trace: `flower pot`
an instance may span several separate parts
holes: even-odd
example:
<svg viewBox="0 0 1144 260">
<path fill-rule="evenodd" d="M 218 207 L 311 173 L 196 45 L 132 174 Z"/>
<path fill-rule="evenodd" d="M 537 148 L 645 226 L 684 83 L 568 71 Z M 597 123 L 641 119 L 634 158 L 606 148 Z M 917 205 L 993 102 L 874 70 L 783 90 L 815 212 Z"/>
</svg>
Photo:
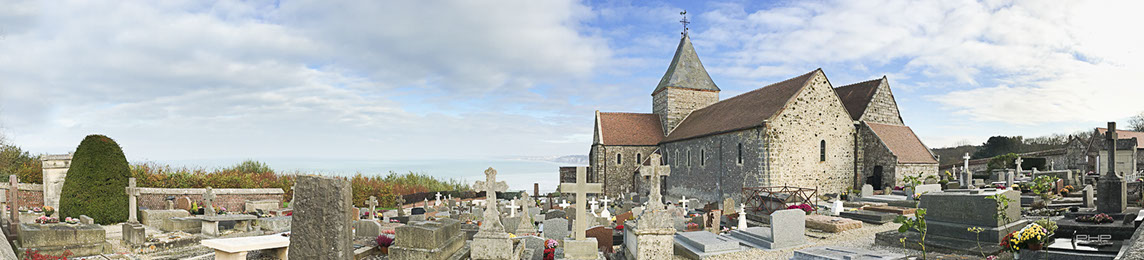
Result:
<svg viewBox="0 0 1144 260">
<path fill-rule="evenodd" d="M 1027 249 L 1034 251 L 1037 251 L 1042 249 L 1043 245 L 1039 243 L 1034 243 L 1036 244 L 1030 244 Z"/>
<path fill-rule="evenodd" d="M 390 254 L 389 253 L 389 247 L 380 247 L 379 249 L 381 253 L 381 254 L 386 255 Z"/>
</svg>

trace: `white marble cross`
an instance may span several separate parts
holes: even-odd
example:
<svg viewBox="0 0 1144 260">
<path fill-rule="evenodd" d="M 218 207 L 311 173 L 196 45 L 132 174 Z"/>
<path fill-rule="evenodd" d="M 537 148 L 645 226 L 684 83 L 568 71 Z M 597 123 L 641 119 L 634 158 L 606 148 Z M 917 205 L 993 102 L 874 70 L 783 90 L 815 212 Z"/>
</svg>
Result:
<svg viewBox="0 0 1144 260">
<path fill-rule="evenodd" d="M 442 196 L 438 191 L 435 196 L 436 198 L 434 204 L 435 208 L 437 206 L 440 206 L 441 196 Z"/>
<path fill-rule="evenodd" d="M 376 219 L 376 207 L 378 203 L 375 196 L 370 196 L 368 201 L 367 202 L 370 206 L 369 219 L 372 220 Z"/>
<path fill-rule="evenodd" d="M 654 165 L 650 166 L 640 166 L 639 170 L 640 176 L 649 177 L 648 183 L 650 192 L 649 199 L 647 204 L 649 209 L 654 210 L 660 210 L 664 209 L 660 192 L 660 176 L 670 176 L 670 166 L 662 165 L 659 154 L 652 153 L 649 157 L 650 162 Z"/>
<path fill-rule="evenodd" d="M 575 202 L 581 209 L 576 211 L 575 230 L 575 240 L 586 240 L 586 232 L 588 220 L 586 212 L 583 208 L 583 205 L 587 204 L 587 195 L 590 193 L 602 194 L 602 184 L 598 183 L 587 183 L 587 167 L 576 167 L 576 183 L 560 183 L 560 190 L 563 192 L 576 194 Z"/>
<path fill-rule="evenodd" d="M 609 199 L 608 196 L 605 196 L 604 199 L 600 200 L 602 201 L 605 208 L 607 208 L 613 200 Z"/>
<path fill-rule="evenodd" d="M 598 206 L 599 202 L 593 200 L 589 202 L 590 206 L 590 212 L 594 215 L 596 215 L 596 211 L 597 211 L 599 207 Z"/>
<path fill-rule="evenodd" d="M 139 192 L 136 186 L 136 178 L 129 178 L 129 183 L 125 190 L 126 193 L 129 197 L 129 217 L 128 222 L 133 223 L 138 223 L 137 212 L 137 196 L 139 196 Z"/>
<path fill-rule="evenodd" d="M 687 196 L 682 196 L 682 198 L 678 201 L 681 205 L 685 212 L 689 211 L 688 204 L 689 200 L 685 197 Z"/>
<path fill-rule="evenodd" d="M 747 223 L 747 219 L 745 210 L 745 206 L 742 202 L 740 205 L 739 213 L 738 226 L 738 230 L 746 230 L 748 226 Z"/>
<path fill-rule="evenodd" d="M 561 200 L 563 201 L 559 204 L 558 205 L 562 207 L 560 208 L 566 208 L 572 204 L 570 204 L 566 201 L 568 200 Z"/>
<path fill-rule="evenodd" d="M 516 204 L 516 200 L 512 200 L 511 202 L 510 200 L 509 210 L 510 208 L 510 217 L 515 217 L 517 208 L 518 207 Z"/>
<path fill-rule="evenodd" d="M 484 224 L 480 225 L 480 232 L 490 232 L 501 233 L 505 232 L 505 228 L 501 222 L 496 203 L 497 199 L 496 192 L 502 192 L 507 190 L 508 186 L 504 181 L 496 181 L 496 170 L 491 167 L 485 170 L 486 181 L 476 181 L 472 188 L 478 190 L 482 190 L 486 192 L 486 198 L 484 216 Z"/>
<path fill-rule="evenodd" d="M 964 160 L 964 165 L 963 167 L 965 171 L 968 171 L 969 169 L 969 161 L 971 157 L 968 152 L 962 157 Z"/>
</svg>

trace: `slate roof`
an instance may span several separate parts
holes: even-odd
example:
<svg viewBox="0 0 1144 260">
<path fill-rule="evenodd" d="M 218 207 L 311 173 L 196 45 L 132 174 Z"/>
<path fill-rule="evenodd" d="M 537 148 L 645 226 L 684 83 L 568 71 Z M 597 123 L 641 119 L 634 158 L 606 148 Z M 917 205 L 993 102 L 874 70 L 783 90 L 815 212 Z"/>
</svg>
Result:
<svg viewBox="0 0 1144 260">
<path fill-rule="evenodd" d="M 884 75 L 882 78 L 856 83 L 836 88 L 835 91 L 843 103 L 853 120 L 859 120 L 865 110 L 872 99 L 878 87 L 886 78 Z"/>
<path fill-rule="evenodd" d="M 898 157 L 898 163 L 937 163 L 937 161 L 928 149 L 908 126 L 903 126 L 872 123 L 867 122 L 866 124 L 890 150 L 894 155 Z"/>
<path fill-rule="evenodd" d="M 1144 132 L 1127 131 L 1125 130 L 1117 129 L 1118 139 L 1129 139 L 1134 137 L 1138 139 L 1137 148 L 1140 149 L 1144 149 Z M 1104 139 L 1103 135 L 1107 132 L 1108 128 L 1096 128 L 1097 133 L 1098 135 L 1092 137 L 1096 140 L 1101 142 L 1097 143 L 1101 146 L 1098 147 L 1104 147 L 1105 145 Z M 1122 145 L 1118 143 L 1118 147 L 1122 147 Z"/>
<path fill-rule="evenodd" d="M 660 119 L 658 115 L 649 113 L 632 113 L 600 112 L 598 118 L 600 125 L 601 143 L 605 145 L 637 145 L 656 146 L 663 138 L 663 132 Z"/>
<path fill-rule="evenodd" d="M 729 98 L 692 112 L 672 131 L 664 141 L 668 142 L 744 129 L 759 126 L 783 109 L 788 102 L 807 85 L 808 81 L 817 73 L 821 73 L 821 69 L 817 69 L 808 73 Z"/>
<path fill-rule="evenodd" d="M 719 91 L 719 89 L 712 80 L 702 64 L 690 41 L 689 37 L 685 34 L 681 39 L 674 56 L 667 70 L 655 89 L 652 94 L 658 93 L 668 87 L 672 87 L 713 91 Z"/>
</svg>

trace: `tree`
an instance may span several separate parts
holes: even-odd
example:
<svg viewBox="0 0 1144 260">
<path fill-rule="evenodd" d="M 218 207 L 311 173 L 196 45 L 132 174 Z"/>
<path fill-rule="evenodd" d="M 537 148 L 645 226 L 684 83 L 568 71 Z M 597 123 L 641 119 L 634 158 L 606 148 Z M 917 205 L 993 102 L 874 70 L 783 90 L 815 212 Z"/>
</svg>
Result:
<svg viewBox="0 0 1144 260">
<path fill-rule="evenodd" d="M 1144 112 L 1141 112 L 1129 118 L 1129 128 L 1134 131 L 1144 131 Z"/>
<path fill-rule="evenodd" d="M 1001 136 L 993 136 L 988 139 L 986 143 L 983 144 L 981 148 L 974 153 L 972 157 L 975 159 L 993 157 L 999 155 L 1011 153 L 1020 153 L 1024 144 L 1020 136 L 1011 137 Z"/>
<path fill-rule="evenodd" d="M 128 214 L 128 197 L 124 191 L 131 173 L 126 159 L 119 145 L 112 139 L 102 135 L 88 135 L 75 150 L 71 165 L 62 188 L 59 211 L 60 217 L 70 217 L 77 218 L 81 215 L 86 215 L 92 218 L 97 224 L 111 224 L 126 221 Z"/>
</svg>

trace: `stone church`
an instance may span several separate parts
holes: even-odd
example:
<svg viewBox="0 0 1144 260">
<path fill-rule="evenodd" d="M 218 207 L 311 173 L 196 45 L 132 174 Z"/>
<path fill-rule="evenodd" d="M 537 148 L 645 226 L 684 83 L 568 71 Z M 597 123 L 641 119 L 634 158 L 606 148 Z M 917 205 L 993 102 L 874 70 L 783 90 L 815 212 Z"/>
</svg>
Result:
<svg viewBox="0 0 1144 260">
<path fill-rule="evenodd" d="M 602 183 L 606 194 L 612 196 L 640 190 L 638 166 L 651 163 L 647 159 L 651 153 L 662 154 L 663 162 L 671 166 L 671 172 L 661 183 L 667 196 L 684 197 L 715 201 L 728 197 L 740 199 L 743 187 L 792 186 L 818 189 L 820 194 L 840 192 L 867 182 L 878 188 L 901 184 L 905 175 L 937 175 L 936 158 L 903 121 L 886 77 L 834 88 L 821 68 L 720 101 L 720 90 L 706 71 L 692 45 L 688 35 L 684 34 L 664 75 L 652 92 L 652 113 L 596 112 L 592 145 L 589 153 L 590 181 Z"/>
</svg>

